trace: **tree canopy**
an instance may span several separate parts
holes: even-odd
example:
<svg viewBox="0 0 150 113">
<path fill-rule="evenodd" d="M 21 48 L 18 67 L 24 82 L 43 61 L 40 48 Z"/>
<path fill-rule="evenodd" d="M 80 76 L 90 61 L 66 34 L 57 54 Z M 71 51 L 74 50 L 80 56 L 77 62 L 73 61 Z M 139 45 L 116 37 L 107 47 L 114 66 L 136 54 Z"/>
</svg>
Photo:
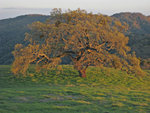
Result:
<svg viewBox="0 0 150 113">
<path fill-rule="evenodd" d="M 135 54 L 127 54 L 130 52 L 130 48 L 127 45 L 129 39 L 123 33 L 126 29 L 126 25 L 122 25 L 119 21 L 112 21 L 110 17 L 99 14 L 88 13 L 84 10 L 78 9 L 73 11 L 69 10 L 64 13 L 62 13 L 61 9 L 54 9 L 52 13 L 51 12 L 52 19 L 43 23 L 39 22 L 35 22 L 30 25 L 30 32 L 26 34 L 26 39 L 30 43 L 26 46 L 21 44 L 17 44 L 13 53 L 15 60 L 13 63 L 12 70 L 14 74 L 20 73 L 25 74 L 30 64 L 36 64 L 36 69 L 39 70 L 43 68 L 48 69 L 55 67 L 61 63 L 62 58 L 66 56 L 71 59 L 74 68 L 78 70 L 80 77 L 86 77 L 86 69 L 90 66 L 104 66 L 118 68 L 125 71 L 135 73 L 143 73 L 139 65 L 140 61 L 136 58 Z"/>
</svg>

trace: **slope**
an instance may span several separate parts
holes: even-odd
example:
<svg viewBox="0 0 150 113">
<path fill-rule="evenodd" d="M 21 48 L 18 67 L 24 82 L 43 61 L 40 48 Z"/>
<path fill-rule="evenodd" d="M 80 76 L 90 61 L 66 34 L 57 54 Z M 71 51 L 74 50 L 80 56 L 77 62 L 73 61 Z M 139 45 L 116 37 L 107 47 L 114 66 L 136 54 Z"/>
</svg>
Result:
<svg viewBox="0 0 150 113">
<path fill-rule="evenodd" d="M 11 53 L 13 49 L 15 44 L 20 43 L 24 43 L 25 32 L 28 32 L 28 28 L 27 25 L 33 23 L 31 22 L 39 21 L 43 22 L 49 18 L 49 16 L 39 15 L 23 15 L 25 16 L 21 16 L 14 18 L 7 19 L 1 20 L 0 21 L 0 64 L 10 64 L 12 62 L 13 58 L 12 54 Z"/>
</svg>

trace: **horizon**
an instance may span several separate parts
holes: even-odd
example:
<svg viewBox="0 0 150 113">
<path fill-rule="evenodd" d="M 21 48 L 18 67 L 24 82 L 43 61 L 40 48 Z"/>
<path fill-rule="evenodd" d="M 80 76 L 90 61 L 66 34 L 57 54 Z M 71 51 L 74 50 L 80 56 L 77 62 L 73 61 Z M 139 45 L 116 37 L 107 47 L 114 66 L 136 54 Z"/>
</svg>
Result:
<svg viewBox="0 0 150 113">
<path fill-rule="evenodd" d="M 0 8 L 0 20 L 6 19 L 13 18 L 24 15 L 36 14 L 43 15 L 50 15 L 50 13 L 53 8 Z M 111 16 L 114 14 L 121 13 L 140 13 L 146 16 L 150 16 L 149 14 L 145 14 L 141 12 L 134 12 L 128 11 L 116 12 L 112 13 L 114 12 L 104 11 L 102 12 L 98 10 L 92 9 L 85 9 L 86 11 L 91 12 L 96 14 L 99 13 L 106 15 Z M 63 9 L 64 11 L 68 9 Z M 76 9 L 71 9 L 74 10 Z"/>
<path fill-rule="evenodd" d="M 87 10 L 87 11 L 95 13 L 99 13 L 104 14 L 109 16 L 114 14 L 122 12 L 141 13 L 146 16 L 150 15 L 150 0 L 129 0 L 123 1 L 125 0 L 91 0 L 54 0 L 56 1 L 50 0 L 13 0 L 13 3 L 12 0 L 0 0 L 1 5 L 0 8 L 0 19 L 11 18 L 16 17 L 21 15 L 30 14 L 37 14 L 50 15 L 50 9 L 57 8 L 67 9 L 71 9 L 74 10 L 78 8 Z"/>
</svg>

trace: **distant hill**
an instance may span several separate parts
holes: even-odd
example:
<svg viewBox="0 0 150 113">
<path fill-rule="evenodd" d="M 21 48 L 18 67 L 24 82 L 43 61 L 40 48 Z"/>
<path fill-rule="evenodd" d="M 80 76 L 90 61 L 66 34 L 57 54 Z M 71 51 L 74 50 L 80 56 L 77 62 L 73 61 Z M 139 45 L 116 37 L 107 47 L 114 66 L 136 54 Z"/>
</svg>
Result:
<svg viewBox="0 0 150 113">
<path fill-rule="evenodd" d="M 136 55 L 139 57 L 144 58 L 150 58 L 150 16 L 146 16 L 140 13 L 118 13 L 120 14 L 116 14 L 112 15 L 112 17 L 121 21 L 121 22 L 125 22 L 129 25 L 129 29 L 127 33 L 125 34 L 130 38 L 129 42 L 129 46 L 133 49 L 131 50 L 136 51 Z"/>
<path fill-rule="evenodd" d="M 31 22 L 39 21 L 43 22 L 50 18 L 50 16 L 40 15 L 26 15 L 22 16 L 19 16 L 19 17 L 1 20 L 0 21 L 0 64 L 8 64 L 12 63 L 13 59 L 13 55 L 10 53 L 12 52 L 15 45 L 15 44 L 20 43 L 25 43 L 24 40 L 25 35 L 24 34 L 29 31 L 27 25 L 33 23 Z M 118 13 L 120 14 L 115 14 L 111 16 L 115 19 L 121 20 L 119 21 L 124 22 L 125 22 L 129 24 L 129 29 L 127 33 L 125 34 L 130 38 L 129 42 L 129 46 L 131 47 L 134 52 L 135 50 L 138 57 L 146 58 L 150 58 L 150 16 L 145 16 L 139 13 Z"/>
<path fill-rule="evenodd" d="M 49 18 L 49 16 L 39 15 L 23 15 L 25 16 L 21 16 L 14 18 L 7 19 L 1 20 L 0 21 L 0 64 L 8 64 L 12 63 L 13 57 L 13 55 L 11 53 L 13 49 L 15 44 L 19 43 L 23 43 L 25 35 L 24 35 L 26 31 L 27 33 L 29 29 L 28 29 L 27 25 L 33 23 L 31 22 L 39 21 L 43 22 Z"/>
<path fill-rule="evenodd" d="M 115 14 L 111 16 L 114 17 L 118 19 L 122 22 L 126 22 L 129 26 L 129 32 L 139 34 L 143 34 L 147 33 L 145 34 L 150 34 L 150 16 L 146 16 L 140 13 L 117 13 L 119 14 Z"/>
</svg>

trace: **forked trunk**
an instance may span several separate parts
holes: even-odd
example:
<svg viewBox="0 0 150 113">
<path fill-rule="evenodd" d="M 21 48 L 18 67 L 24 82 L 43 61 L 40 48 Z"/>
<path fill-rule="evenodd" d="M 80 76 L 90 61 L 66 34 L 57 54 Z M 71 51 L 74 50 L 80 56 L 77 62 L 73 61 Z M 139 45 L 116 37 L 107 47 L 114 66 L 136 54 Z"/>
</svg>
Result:
<svg viewBox="0 0 150 113">
<path fill-rule="evenodd" d="M 79 76 L 85 78 L 86 76 L 86 70 L 78 70 L 79 74 Z"/>
<path fill-rule="evenodd" d="M 79 60 L 78 62 L 76 58 L 74 61 L 73 59 L 74 65 L 74 67 L 77 71 L 78 69 L 79 75 L 79 76 L 85 78 L 86 76 L 86 69 L 87 69 L 89 65 L 85 65 L 85 67 Z"/>
</svg>

